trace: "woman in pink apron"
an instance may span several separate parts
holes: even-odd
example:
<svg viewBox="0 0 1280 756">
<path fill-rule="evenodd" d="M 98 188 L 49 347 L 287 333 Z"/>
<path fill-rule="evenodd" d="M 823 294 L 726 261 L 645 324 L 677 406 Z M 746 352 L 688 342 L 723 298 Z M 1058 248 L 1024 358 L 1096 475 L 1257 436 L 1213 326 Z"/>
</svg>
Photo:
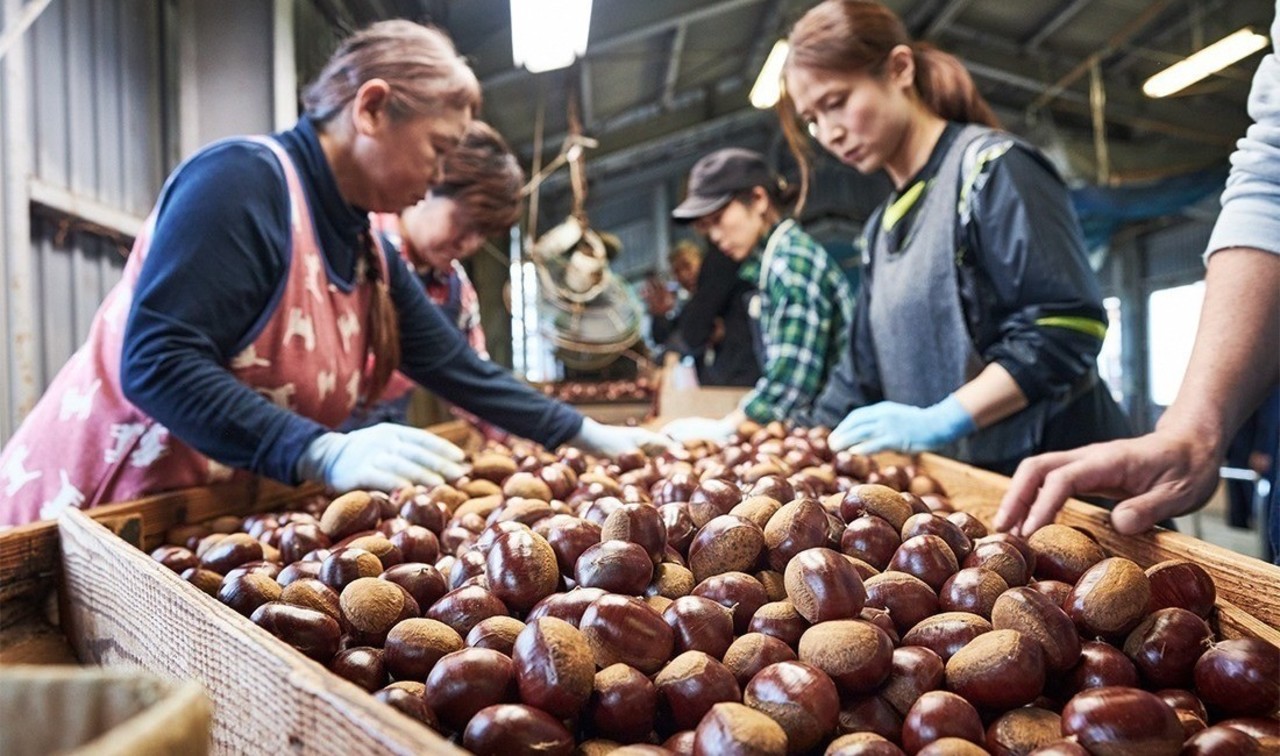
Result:
<svg viewBox="0 0 1280 756">
<path fill-rule="evenodd" d="M 256 473 L 289 483 L 320 480 L 335 491 L 434 483 L 461 474 L 461 450 L 423 430 L 387 423 L 348 433 L 332 432 L 362 397 L 377 398 L 396 369 L 458 405 L 549 447 L 568 442 L 605 454 L 663 441 L 640 430 L 601 426 L 525 387 L 502 369 L 480 358 L 430 302 L 395 250 L 375 240 L 369 229 L 369 212 L 394 212 L 418 202 L 439 179 L 441 161 L 461 140 L 480 101 L 478 81 L 442 33 L 410 22 L 388 20 L 349 37 L 302 96 L 306 112 L 294 128 L 268 137 L 226 140 L 204 148 L 174 171 L 138 238 L 122 278 L 96 313 L 88 341 L 74 354 L 0 454 L 0 525 L 53 517 L 63 511 Z"/>
</svg>

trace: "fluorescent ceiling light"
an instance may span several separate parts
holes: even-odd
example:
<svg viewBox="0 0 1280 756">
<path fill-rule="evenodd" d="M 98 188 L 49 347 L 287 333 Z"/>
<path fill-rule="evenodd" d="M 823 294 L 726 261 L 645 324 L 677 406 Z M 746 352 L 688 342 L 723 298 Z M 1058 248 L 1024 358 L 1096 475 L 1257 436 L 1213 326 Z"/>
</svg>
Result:
<svg viewBox="0 0 1280 756">
<path fill-rule="evenodd" d="M 774 106 L 780 98 L 782 69 L 789 50 L 789 46 L 787 40 L 780 40 L 775 43 L 764 64 L 751 90 L 749 97 L 751 104 L 758 109 L 768 109 Z"/>
<path fill-rule="evenodd" d="M 533 74 L 567 67 L 586 52 L 592 0 L 510 0 L 513 62 L 517 66 L 523 66 Z"/>
<path fill-rule="evenodd" d="M 1246 27 L 1204 48 L 1149 78 L 1143 85 L 1143 92 L 1154 99 L 1173 94 L 1230 65 L 1264 48 L 1268 43 L 1268 38 Z"/>
</svg>

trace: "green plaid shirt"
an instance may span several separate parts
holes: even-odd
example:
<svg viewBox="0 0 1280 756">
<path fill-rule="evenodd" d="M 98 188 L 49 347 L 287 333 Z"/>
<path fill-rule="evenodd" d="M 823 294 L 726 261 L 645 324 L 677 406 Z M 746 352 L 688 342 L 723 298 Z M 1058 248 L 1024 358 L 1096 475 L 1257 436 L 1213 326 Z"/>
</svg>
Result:
<svg viewBox="0 0 1280 756">
<path fill-rule="evenodd" d="M 763 374 L 755 386 L 743 399 L 740 406 L 748 417 L 758 422 L 789 419 L 797 412 L 809 410 L 848 346 L 854 307 L 853 292 L 843 272 L 821 245 L 795 223 L 779 237 L 762 282 L 760 273 L 764 244 L 758 246 L 740 268 L 739 277 L 759 286 L 758 311 L 753 307 L 752 316 L 761 330 L 765 352 L 762 356 Z"/>
</svg>

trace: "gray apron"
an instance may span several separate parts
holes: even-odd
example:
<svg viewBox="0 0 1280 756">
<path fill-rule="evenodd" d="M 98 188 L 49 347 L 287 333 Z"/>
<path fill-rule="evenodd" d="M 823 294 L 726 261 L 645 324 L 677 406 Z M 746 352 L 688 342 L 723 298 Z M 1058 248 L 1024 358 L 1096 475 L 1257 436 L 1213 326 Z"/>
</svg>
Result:
<svg viewBox="0 0 1280 756">
<path fill-rule="evenodd" d="M 891 250 L 882 227 L 877 226 L 871 246 L 872 284 L 869 294 L 869 326 L 885 400 L 926 408 L 938 402 L 975 377 L 986 367 L 969 334 L 960 300 L 955 235 L 962 169 L 967 148 L 992 130 L 969 124 L 960 131 L 931 182 L 900 251 Z M 1052 402 L 1040 401 L 991 426 L 936 451 L 979 466 L 1024 455 L 1039 447 Z"/>
</svg>

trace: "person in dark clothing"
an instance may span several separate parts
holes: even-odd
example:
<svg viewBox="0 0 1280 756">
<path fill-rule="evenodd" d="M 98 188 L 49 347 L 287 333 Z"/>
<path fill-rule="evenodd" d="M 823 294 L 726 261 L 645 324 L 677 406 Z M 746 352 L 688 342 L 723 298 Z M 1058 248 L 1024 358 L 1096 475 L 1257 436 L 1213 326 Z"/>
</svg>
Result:
<svg viewBox="0 0 1280 756">
<path fill-rule="evenodd" d="M 295 128 L 274 136 L 220 141 L 195 155 L 172 174 L 135 245 L 123 277 L 96 314 L 88 341 L 70 360 L 1 453 L 0 525 L 53 517 L 65 510 L 255 473 L 289 483 L 316 480 L 336 491 L 435 483 L 462 474 L 462 451 L 424 430 L 385 423 L 349 433 L 332 432 L 362 396 L 375 400 L 396 369 L 456 404 L 549 447 L 568 442 L 605 454 L 668 443 L 652 432 L 598 425 L 565 405 L 549 400 L 474 353 L 457 330 L 432 304 L 395 249 L 373 241 L 368 212 L 395 212 L 422 199 L 439 177 L 440 161 L 461 139 L 481 98 L 477 79 L 442 33 L 405 20 L 375 24 L 347 39 L 303 96 L 306 113 Z"/>
<path fill-rule="evenodd" d="M 759 357 L 755 351 L 748 306 L 756 287 L 738 275 L 741 264 L 714 249 L 705 255 L 694 292 L 681 310 L 681 315 L 669 339 L 670 346 L 684 356 L 693 356 L 700 386 L 753 387 L 761 374 Z"/>
<path fill-rule="evenodd" d="M 680 315 L 689 298 L 695 294 L 703 261 L 703 251 L 695 242 L 685 240 L 676 244 L 667 257 L 673 280 L 665 281 L 656 276 L 649 277 L 641 293 L 651 320 L 650 340 L 660 348 L 668 341 L 677 328 Z"/>
<path fill-rule="evenodd" d="M 1036 149 L 1004 131 L 956 58 L 910 39 L 901 20 L 882 4 L 863 0 L 827 0 L 809 11 L 793 28 L 785 72 L 784 131 L 797 156 L 805 154 L 805 127 L 834 157 L 864 173 L 886 170 L 896 189 L 869 220 L 863 237 L 863 286 L 857 299 L 850 356 L 815 405 L 809 423 L 836 426 L 829 439 L 832 449 L 934 451 L 1007 474 L 1027 455 L 1130 435 L 1129 424 L 1098 378 L 1095 362 L 1107 326 L 1099 288 L 1087 261 L 1081 235 L 1062 180 Z"/>
</svg>

